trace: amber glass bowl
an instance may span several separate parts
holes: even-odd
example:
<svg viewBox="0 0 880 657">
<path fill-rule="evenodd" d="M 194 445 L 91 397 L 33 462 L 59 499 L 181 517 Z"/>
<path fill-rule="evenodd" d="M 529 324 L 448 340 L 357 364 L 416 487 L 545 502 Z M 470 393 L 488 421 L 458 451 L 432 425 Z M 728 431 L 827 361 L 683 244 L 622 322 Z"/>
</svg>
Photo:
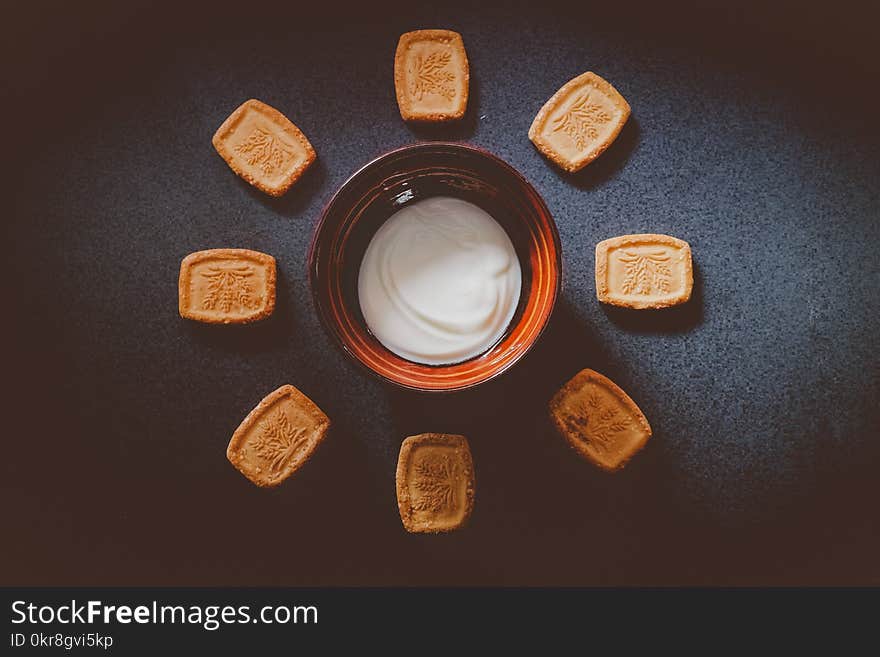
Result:
<svg viewBox="0 0 880 657">
<path fill-rule="evenodd" d="M 308 262 L 311 288 L 318 315 L 329 334 L 348 356 L 391 384 L 420 391 L 451 391 L 469 388 L 499 376 L 526 355 L 546 327 L 561 288 L 561 250 L 556 226 L 542 198 L 514 168 L 486 151 L 462 144 L 433 142 L 410 145 L 387 153 L 365 165 L 340 187 L 323 212 L 312 241 Z M 483 208 L 507 230 L 520 260 L 523 279 L 519 306 L 503 337 L 485 353 L 460 363 L 436 366 L 413 363 L 389 351 L 372 335 L 361 312 L 356 289 L 362 257 L 374 233 L 385 220 L 408 203 L 438 195 L 459 197 Z"/>
</svg>

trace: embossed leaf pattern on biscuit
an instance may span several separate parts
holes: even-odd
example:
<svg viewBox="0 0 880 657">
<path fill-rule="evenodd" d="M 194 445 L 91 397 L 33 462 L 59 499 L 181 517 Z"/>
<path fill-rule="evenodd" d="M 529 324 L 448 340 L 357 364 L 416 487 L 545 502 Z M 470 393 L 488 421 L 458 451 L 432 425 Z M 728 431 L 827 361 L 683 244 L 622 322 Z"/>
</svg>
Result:
<svg viewBox="0 0 880 657">
<path fill-rule="evenodd" d="M 454 81 L 455 77 L 453 73 L 445 69 L 451 60 L 451 52 L 447 50 L 440 50 L 432 53 L 426 57 L 417 56 L 415 62 L 415 74 L 413 79 L 412 90 L 413 95 L 420 101 L 426 93 L 437 94 L 449 100 L 453 99 L 455 95 Z"/>
<path fill-rule="evenodd" d="M 617 435 L 629 428 L 631 421 L 630 417 L 621 413 L 616 409 L 604 404 L 594 392 L 587 397 L 586 404 L 590 410 L 587 416 L 588 421 L 587 426 L 589 435 L 601 449 L 606 450 Z"/>
<path fill-rule="evenodd" d="M 596 392 L 591 392 L 585 399 L 583 405 L 580 404 L 566 416 L 565 423 L 570 431 L 577 435 L 586 435 L 589 439 L 590 443 L 602 451 L 608 451 L 617 436 L 631 426 L 631 418 L 603 402 Z"/>
<path fill-rule="evenodd" d="M 618 257 L 625 265 L 625 274 L 622 286 L 623 294 L 640 294 L 647 295 L 653 292 L 665 293 L 669 291 L 670 287 L 671 272 L 668 263 L 670 256 L 663 249 L 645 253 L 635 253 L 628 251 L 623 251 Z"/>
<path fill-rule="evenodd" d="M 437 512 L 445 511 L 451 509 L 455 503 L 455 465 L 452 459 L 447 455 L 429 454 L 415 465 L 415 472 L 417 476 L 414 486 L 419 493 L 412 505 L 414 510 Z"/>
<path fill-rule="evenodd" d="M 305 431 L 304 427 L 293 428 L 286 414 L 279 409 L 270 417 L 264 420 L 260 426 L 260 432 L 253 444 L 253 450 L 263 459 L 268 462 L 271 470 L 275 472 L 279 471 L 284 465 L 306 441 Z"/>
<path fill-rule="evenodd" d="M 599 126 L 611 120 L 611 115 L 603 109 L 601 105 L 590 101 L 590 92 L 585 92 L 571 105 L 565 113 L 553 120 L 553 132 L 561 131 L 569 136 L 575 143 L 577 148 L 581 150 L 585 149 L 590 141 L 598 138 L 598 130 Z"/>
<path fill-rule="evenodd" d="M 239 266 L 229 267 L 211 266 L 201 273 L 204 278 L 208 279 L 207 292 L 202 304 L 204 309 L 209 310 L 218 309 L 225 313 L 229 313 L 236 304 L 243 310 L 255 307 L 260 301 L 253 297 L 248 279 L 253 275 L 254 269 L 249 266 Z"/>
<path fill-rule="evenodd" d="M 258 166 L 264 174 L 270 175 L 282 168 L 285 163 L 293 157 L 293 149 L 275 136 L 270 132 L 257 127 L 248 137 L 245 141 L 235 146 L 234 150 L 245 157 L 248 164 Z"/>
</svg>

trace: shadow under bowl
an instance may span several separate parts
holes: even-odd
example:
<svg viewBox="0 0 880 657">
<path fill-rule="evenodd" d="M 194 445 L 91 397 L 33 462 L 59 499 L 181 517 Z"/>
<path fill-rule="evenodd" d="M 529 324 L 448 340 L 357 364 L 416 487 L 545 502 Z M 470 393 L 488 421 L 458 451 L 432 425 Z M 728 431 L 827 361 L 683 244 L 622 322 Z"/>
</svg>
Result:
<svg viewBox="0 0 880 657">
<path fill-rule="evenodd" d="M 355 361 L 388 382 L 404 388 L 421 391 L 453 391 L 468 388 L 493 379 L 509 369 L 530 350 L 546 327 L 560 292 L 562 276 L 561 250 L 557 228 L 542 198 L 521 174 L 502 160 L 484 150 L 460 144 L 431 142 L 409 145 L 380 156 L 357 171 L 338 190 L 325 209 L 314 234 L 308 258 L 309 275 L 314 303 L 322 324 L 337 344 Z M 404 359 L 383 346 L 370 331 L 361 312 L 357 290 L 361 260 L 373 236 L 384 221 L 407 204 L 440 195 L 462 198 L 483 208 L 507 231 L 520 260 L 522 275 L 521 297 L 515 314 L 503 337 L 483 354 L 459 363 L 444 365 L 424 365 Z"/>
</svg>

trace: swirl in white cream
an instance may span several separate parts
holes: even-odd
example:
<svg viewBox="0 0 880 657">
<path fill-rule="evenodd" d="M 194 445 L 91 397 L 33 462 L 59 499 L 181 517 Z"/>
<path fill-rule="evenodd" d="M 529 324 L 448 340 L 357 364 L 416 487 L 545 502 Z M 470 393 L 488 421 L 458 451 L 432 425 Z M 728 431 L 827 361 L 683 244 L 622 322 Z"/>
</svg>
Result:
<svg viewBox="0 0 880 657">
<path fill-rule="evenodd" d="M 450 364 L 466 360 L 485 352 L 503 336 L 517 308 L 521 289 L 521 269 L 512 242 L 502 227 L 486 212 L 474 204 L 453 197 L 432 197 L 406 206 L 390 217 L 375 234 L 367 248 L 360 267 L 358 289 L 360 306 L 367 324 L 378 340 L 391 351 L 411 361 L 433 365 Z"/>
</svg>

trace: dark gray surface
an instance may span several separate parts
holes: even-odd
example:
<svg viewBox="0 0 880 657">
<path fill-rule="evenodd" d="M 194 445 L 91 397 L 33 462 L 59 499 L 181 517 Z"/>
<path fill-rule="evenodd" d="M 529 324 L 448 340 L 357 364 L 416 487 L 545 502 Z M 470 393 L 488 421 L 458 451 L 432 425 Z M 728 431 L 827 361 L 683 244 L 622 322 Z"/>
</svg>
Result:
<svg viewBox="0 0 880 657">
<path fill-rule="evenodd" d="M 33 70 L 19 95 L 37 100 L 13 138 L 20 166 L 6 220 L 11 401 L 4 470 L 6 551 L 0 584 L 636 584 L 880 583 L 878 502 L 878 231 L 880 155 L 872 78 L 845 31 L 811 41 L 800 32 L 779 43 L 762 21 L 725 27 L 723 13 L 655 24 L 609 13 L 572 17 L 550 5 L 548 13 L 421 9 L 291 21 L 248 9 L 184 14 L 182 28 L 139 6 L 103 32 L 73 22 L 68 31 L 99 33 L 45 54 L 31 53 Z M 388 390 L 337 353 L 322 330 L 311 303 L 305 264 L 311 233 L 328 198 L 356 168 L 379 153 L 421 138 L 461 139 L 492 151 L 521 171 L 542 194 L 557 221 L 564 251 L 564 294 L 547 337 L 530 357 L 496 385 L 449 397 L 427 397 Z M 423 430 L 459 432 L 469 436 L 477 471 L 477 506 L 468 529 L 442 538 L 406 536 L 397 515 L 393 477 L 400 440 Z M 609 375 L 639 403 L 655 430 L 647 448 L 622 473 L 610 476 L 579 460 L 553 432 L 545 417 L 546 400 L 557 386 L 583 366 Z M 333 418 L 334 432 L 304 469 L 276 491 L 257 490 L 227 463 L 224 451 L 231 432 L 263 395 L 286 381 L 297 385 Z M 201 326 L 177 317 L 178 262 L 191 250 L 247 246 L 276 256 L 280 275 L 276 315 L 265 324 L 242 328 Z M 691 243 L 697 280 L 693 301 L 678 310 L 633 313 L 604 308 L 595 300 L 593 247 L 600 239 L 631 232 L 666 232 Z M 605 76 L 630 101 L 634 115 L 612 148 L 580 175 L 563 175 L 533 149 L 526 134 L 535 112 L 561 84 L 587 69 Z M 415 130 L 399 120 L 391 63 L 398 34 L 408 29 L 439 26 L 462 32 L 472 67 L 471 100 L 465 122 L 449 130 Z M 212 132 L 240 102 L 254 96 L 280 109 L 306 133 L 320 155 L 317 163 L 286 197 L 273 201 L 235 177 L 210 146 Z M 825 60 L 828 38 L 840 40 L 839 60 Z"/>
</svg>

